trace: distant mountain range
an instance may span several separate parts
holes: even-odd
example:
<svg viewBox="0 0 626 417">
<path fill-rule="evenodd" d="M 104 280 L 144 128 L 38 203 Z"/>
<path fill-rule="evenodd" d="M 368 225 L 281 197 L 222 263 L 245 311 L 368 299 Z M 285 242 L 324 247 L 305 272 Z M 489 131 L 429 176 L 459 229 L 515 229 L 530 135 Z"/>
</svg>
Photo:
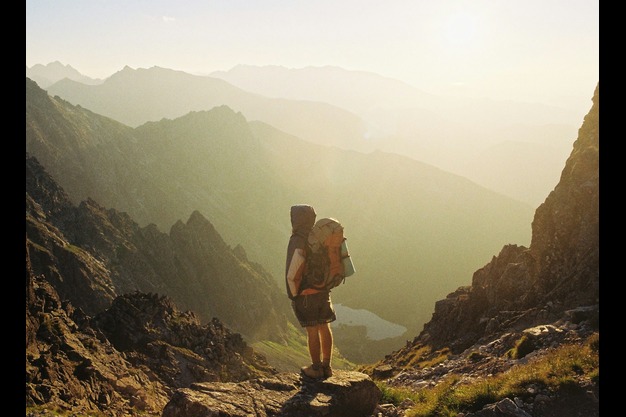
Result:
<svg viewBox="0 0 626 417">
<path fill-rule="evenodd" d="M 560 169 L 570 151 L 580 120 L 587 108 L 578 111 L 534 103 L 440 96 L 426 93 L 401 81 L 362 71 L 352 71 L 330 66 L 293 69 L 277 66 L 261 66 L 239 65 L 227 71 L 218 71 L 211 74 L 243 89 L 270 97 L 277 97 L 295 100 L 310 100 L 329 103 L 348 110 L 360 116 L 366 122 L 368 139 L 377 149 L 404 154 L 466 177 L 482 185 L 535 206 L 542 202 L 559 178 Z"/>
<path fill-rule="evenodd" d="M 41 64 L 36 64 L 31 67 L 26 66 L 26 75 L 41 87 L 46 88 L 59 81 L 67 78 L 68 79 L 80 82 L 87 85 L 96 85 L 101 83 L 104 81 L 99 79 L 94 79 L 82 74 L 71 66 L 62 64 L 58 60 L 45 65 Z"/>
<path fill-rule="evenodd" d="M 47 88 L 48 92 L 102 115 L 107 116 L 132 127 L 136 127 L 150 121 L 158 121 L 164 118 L 174 119 L 193 111 L 209 110 L 214 107 L 224 105 L 244 114 L 248 120 L 261 120 L 287 132 L 317 143 L 331 144 L 346 148 L 361 148 L 365 145 L 363 120 L 348 111 L 326 103 L 301 100 L 274 99 L 240 89 L 218 78 L 192 75 L 184 72 L 157 67 L 136 70 L 126 67 L 98 85 L 89 85 L 66 77 Z"/>
<path fill-rule="evenodd" d="M 48 94 L 27 78 L 26 83 L 26 148 L 64 189 L 75 204 L 90 198 L 105 206 L 127 213 L 143 228 L 154 222 L 162 231 L 197 210 L 206 217 L 230 246 L 242 245 L 251 261 L 259 263 L 283 286 L 285 252 L 290 230 L 288 211 L 292 204 L 303 202 L 312 204 L 320 216 L 334 216 L 344 224 L 358 273 L 333 293 L 338 302 L 353 308 L 363 308 L 409 329 L 408 334 L 415 334 L 429 318 L 436 300 L 460 284 L 504 243 L 529 243 L 532 208 L 479 186 L 465 179 L 403 156 L 380 152 L 366 154 L 313 144 L 287 134 L 261 122 L 248 122 L 243 115 L 224 106 L 201 112 L 192 112 L 178 119 L 147 123 L 134 129 Z"/>
<path fill-rule="evenodd" d="M 208 76 L 198 76 L 157 67 L 136 70 L 126 67 L 103 81 L 87 79 L 68 66 L 61 72 L 61 63 L 27 68 L 27 73 L 56 80 L 54 84 L 38 84 L 52 94 L 133 127 L 152 121 L 179 117 L 191 111 L 207 110 L 224 104 L 243 113 L 247 120 L 259 120 L 306 140 L 366 152 L 376 149 L 406 155 L 468 178 L 477 183 L 534 206 L 538 205 L 558 180 L 560 169 L 569 153 L 583 112 L 531 103 L 436 96 L 425 93 L 403 82 L 363 71 L 350 71 L 335 67 L 312 67 L 293 69 L 275 66 L 262 67 L 239 65 L 228 71 L 217 71 Z"/>
</svg>

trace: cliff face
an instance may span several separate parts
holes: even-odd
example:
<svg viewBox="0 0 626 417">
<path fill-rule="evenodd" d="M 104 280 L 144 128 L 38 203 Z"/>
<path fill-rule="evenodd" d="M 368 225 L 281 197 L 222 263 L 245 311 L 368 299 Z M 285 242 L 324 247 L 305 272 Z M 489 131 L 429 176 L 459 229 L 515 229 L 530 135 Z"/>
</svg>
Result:
<svg viewBox="0 0 626 417">
<path fill-rule="evenodd" d="M 419 390 L 437 390 L 441 382 L 458 381 L 458 386 L 475 381 L 496 381 L 500 376 L 515 375 L 514 368 L 533 373 L 537 368 L 524 368 L 525 364 L 563 361 L 548 355 L 560 348 L 586 353 L 589 363 L 599 362 L 599 88 L 596 87 L 591 108 L 583 122 L 558 184 L 536 211 L 532 225 L 532 239 L 530 248 L 509 243 L 487 264 L 474 273 L 471 285 L 461 287 L 436 303 L 431 319 L 416 338 L 371 366 L 364 366 L 365 371 L 390 386 Z M 474 417 L 531 415 L 535 417 L 548 417 L 580 415 L 595 417 L 599 416 L 599 389 L 597 374 L 580 375 L 579 368 L 566 386 L 546 386 L 542 389 L 532 382 L 519 382 L 525 398 L 505 398 L 465 415 Z"/>
<path fill-rule="evenodd" d="M 534 217 L 530 250 L 538 265 L 537 283 L 538 291 L 548 300 L 553 299 L 562 302 L 566 308 L 581 305 L 598 303 L 599 287 L 599 84 L 594 92 L 592 108 L 586 116 L 562 173 L 559 183 L 537 210 Z"/>
<path fill-rule="evenodd" d="M 592 107 L 585 118 L 558 184 L 536 211 L 532 225 L 532 241 L 529 248 L 512 244 L 507 245 L 486 265 L 474 273 L 471 286 L 461 287 L 436 303 L 432 318 L 414 341 L 401 351 L 405 353 L 420 346 L 428 345 L 434 349 L 448 348 L 456 354 L 475 344 L 493 340 L 510 331 L 518 331 L 541 324 L 552 323 L 576 313 L 578 321 L 585 320 L 597 328 L 599 301 L 599 85 L 594 92 Z M 382 362 L 393 363 L 403 354 L 395 353 Z"/>
<path fill-rule="evenodd" d="M 565 311 L 587 306 L 597 311 L 599 303 L 599 85 L 594 92 L 592 107 L 583 122 L 558 184 L 536 211 L 532 225 L 532 240 L 529 248 L 512 244 L 506 246 L 486 265 L 474 273 L 471 286 L 462 287 L 437 303 L 431 320 L 415 341 L 428 344 L 436 348 L 449 347 L 458 352 L 485 338 L 493 337 L 512 329 L 520 330 L 533 325 L 552 322 L 562 317 Z"/>
</svg>

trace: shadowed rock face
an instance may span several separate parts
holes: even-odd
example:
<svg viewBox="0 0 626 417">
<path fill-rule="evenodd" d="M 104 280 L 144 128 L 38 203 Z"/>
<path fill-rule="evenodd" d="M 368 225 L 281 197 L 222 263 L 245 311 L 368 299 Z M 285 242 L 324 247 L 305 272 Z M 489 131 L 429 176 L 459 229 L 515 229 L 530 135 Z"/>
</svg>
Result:
<svg viewBox="0 0 626 417">
<path fill-rule="evenodd" d="M 117 350 L 124 353 L 126 358 L 135 366 L 150 369 L 170 388 L 185 387 L 192 383 L 202 381 L 239 381 L 272 374 L 276 371 L 244 341 L 240 334 L 232 332 L 216 318 L 206 324 L 201 324 L 199 319 L 192 311 L 180 312 L 168 297 L 136 292 L 117 297 L 110 308 L 94 317 L 92 321 L 93 325 L 102 331 Z"/>
<path fill-rule="evenodd" d="M 593 104 L 580 129 L 571 154 L 562 172 L 560 181 L 544 202 L 536 211 L 532 226 L 532 239 L 530 249 L 533 256 L 537 261 L 538 270 L 536 284 L 541 301 L 556 300 L 561 301 L 566 309 L 581 305 L 598 303 L 599 289 L 599 119 L 599 84 L 593 96 Z"/>
<path fill-rule="evenodd" d="M 381 397 L 381 392 L 368 376 L 359 372 L 337 371 L 333 377 L 320 381 L 316 381 L 291 373 L 282 373 L 269 378 L 261 378 L 238 383 L 206 383 L 192 384 L 189 388 L 177 390 L 163 411 L 163 417 L 198 417 L 209 416 L 232 417 L 303 417 L 361 417 L 370 416 L 375 409 Z"/>
<path fill-rule="evenodd" d="M 131 409 L 149 416 L 158 416 L 170 397 L 171 389 L 155 378 L 149 369 L 136 367 L 127 360 L 123 354 L 116 350 L 99 329 L 88 324 L 89 317 L 66 301 L 62 302 L 53 286 L 41 276 L 36 276 L 32 273 L 28 245 L 26 251 L 26 379 L 26 407 L 39 407 L 50 410 L 71 410 L 78 413 L 95 413 L 107 411 L 107 415 L 117 417 L 128 416 Z M 32 416 L 40 415 L 33 411 Z"/>
</svg>

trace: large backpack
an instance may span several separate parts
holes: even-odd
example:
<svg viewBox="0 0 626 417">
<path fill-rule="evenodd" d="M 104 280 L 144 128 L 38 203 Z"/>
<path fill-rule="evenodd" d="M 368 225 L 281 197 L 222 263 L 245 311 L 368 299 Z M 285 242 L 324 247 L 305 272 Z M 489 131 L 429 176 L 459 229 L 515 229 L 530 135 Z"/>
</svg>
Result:
<svg viewBox="0 0 626 417">
<path fill-rule="evenodd" d="M 329 290 L 344 282 L 346 277 L 354 274 L 355 270 L 349 254 L 343 227 L 335 218 L 322 218 L 315 223 L 308 236 L 307 254 L 305 268 L 303 274 L 303 282 L 304 288 L 312 288 L 322 290 Z"/>
</svg>

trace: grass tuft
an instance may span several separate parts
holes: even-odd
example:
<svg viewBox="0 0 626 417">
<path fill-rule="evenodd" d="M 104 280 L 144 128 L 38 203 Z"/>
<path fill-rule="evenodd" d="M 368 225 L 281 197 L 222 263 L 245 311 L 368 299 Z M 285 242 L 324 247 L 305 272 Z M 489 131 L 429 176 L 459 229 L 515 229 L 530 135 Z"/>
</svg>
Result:
<svg viewBox="0 0 626 417">
<path fill-rule="evenodd" d="M 520 359 L 527 355 L 536 349 L 535 343 L 532 338 L 527 335 L 523 335 L 516 343 L 514 347 L 509 351 L 507 353 L 508 357 L 515 359 Z"/>
</svg>

